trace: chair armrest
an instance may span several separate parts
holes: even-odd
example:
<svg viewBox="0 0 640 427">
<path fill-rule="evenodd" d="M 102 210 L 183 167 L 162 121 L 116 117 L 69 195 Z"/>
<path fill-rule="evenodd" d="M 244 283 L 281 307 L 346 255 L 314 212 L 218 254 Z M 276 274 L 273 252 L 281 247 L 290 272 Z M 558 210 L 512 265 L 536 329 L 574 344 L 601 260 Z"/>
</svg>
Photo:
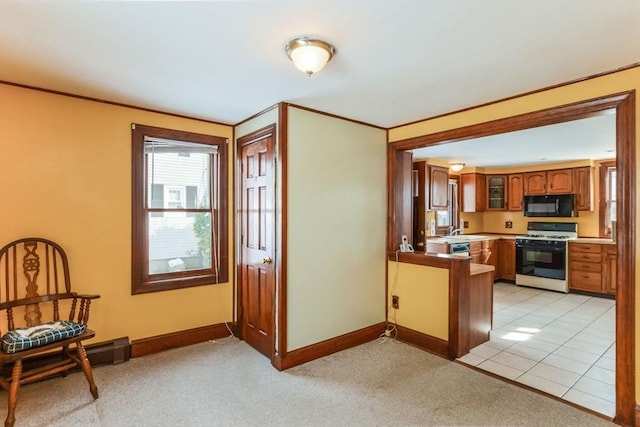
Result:
<svg viewBox="0 0 640 427">
<path fill-rule="evenodd" d="M 97 299 L 101 297 L 100 295 L 95 295 L 79 294 L 75 294 L 76 299 L 77 298 L 86 299 Z"/>
</svg>

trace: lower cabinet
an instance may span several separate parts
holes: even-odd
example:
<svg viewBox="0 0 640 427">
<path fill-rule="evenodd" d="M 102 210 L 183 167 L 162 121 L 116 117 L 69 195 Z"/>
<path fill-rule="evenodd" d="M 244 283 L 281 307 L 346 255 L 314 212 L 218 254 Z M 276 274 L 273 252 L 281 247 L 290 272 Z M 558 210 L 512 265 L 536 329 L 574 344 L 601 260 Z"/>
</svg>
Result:
<svg viewBox="0 0 640 427">
<path fill-rule="evenodd" d="M 594 243 L 589 243 L 569 242 L 569 268 L 568 277 L 570 290 L 584 291 L 603 294 L 610 294 L 615 295 L 617 252 L 615 245 L 606 245 Z"/>
<path fill-rule="evenodd" d="M 504 238 L 497 241 L 497 244 L 499 257 L 497 261 L 497 268 L 496 279 L 515 280 L 516 272 L 516 267 L 515 254 L 516 250 L 515 245 L 515 239 L 506 239 Z"/>
</svg>

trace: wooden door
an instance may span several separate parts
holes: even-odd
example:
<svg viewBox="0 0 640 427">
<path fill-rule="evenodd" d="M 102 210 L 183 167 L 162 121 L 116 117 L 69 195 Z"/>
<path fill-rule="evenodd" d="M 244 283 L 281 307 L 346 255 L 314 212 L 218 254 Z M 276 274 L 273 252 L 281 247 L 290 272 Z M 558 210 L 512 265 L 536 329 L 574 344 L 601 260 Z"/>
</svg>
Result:
<svg viewBox="0 0 640 427">
<path fill-rule="evenodd" d="M 524 178 L 524 195 L 542 195 L 546 194 L 546 185 L 547 175 L 546 171 L 541 171 L 539 172 L 528 172 L 523 174 Z"/>
<path fill-rule="evenodd" d="M 560 170 L 551 170 L 547 172 L 547 192 L 550 194 L 567 194 L 573 192 L 573 174 L 571 169 L 562 169 Z"/>
<path fill-rule="evenodd" d="M 429 209 L 434 210 L 447 210 L 449 205 L 448 194 L 449 173 L 447 168 L 429 165 Z"/>
<path fill-rule="evenodd" d="M 509 211 L 523 211 L 523 174 L 509 174 L 508 177 L 508 199 L 507 205 Z"/>
<path fill-rule="evenodd" d="M 593 211 L 593 204 L 592 167 L 588 166 L 587 167 L 575 168 L 573 171 L 573 177 L 574 181 L 573 186 L 574 193 L 576 194 L 575 206 L 578 211 Z"/>
<path fill-rule="evenodd" d="M 241 305 L 239 316 L 242 337 L 249 344 L 271 359 L 275 353 L 275 313 L 274 234 L 275 228 L 274 199 L 273 132 L 259 132 L 239 140 L 239 166 L 240 172 L 238 206 L 239 210 L 240 232 L 238 278 Z"/>
</svg>

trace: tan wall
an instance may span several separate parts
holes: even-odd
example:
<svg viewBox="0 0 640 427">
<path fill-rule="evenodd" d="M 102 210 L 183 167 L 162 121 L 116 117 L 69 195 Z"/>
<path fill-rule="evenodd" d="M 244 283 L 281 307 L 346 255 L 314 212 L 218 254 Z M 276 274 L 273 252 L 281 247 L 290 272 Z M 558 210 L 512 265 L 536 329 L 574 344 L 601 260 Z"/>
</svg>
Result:
<svg viewBox="0 0 640 427">
<path fill-rule="evenodd" d="M 640 67 L 635 67 L 630 69 L 537 93 L 442 117 L 392 129 L 389 132 L 389 141 L 391 142 L 451 129 L 545 109 L 621 92 L 640 89 Z M 635 337 L 636 344 L 640 339 L 640 292 L 636 292 Z M 635 125 L 636 135 L 636 144 L 640 144 L 640 96 L 636 96 L 636 121 Z M 640 376 L 640 345 L 635 345 L 636 376 Z M 636 156 L 636 181 L 640 180 L 640 156 Z M 640 283 L 640 264 L 636 259 L 636 283 Z M 640 401 L 640 381 L 636 381 L 636 401 Z M 640 218 L 636 216 L 634 225 L 636 230 L 640 225 Z M 635 241 L 635 251 L 640 254 L 640 242 Z"/>
<path fill-rule="evenodd" d="M 293 350 L 385 321 L 385 283 L 386 175 L 380 172 L 386 170 L 386 131 L 296 108 L 288 107 L 288 175 L 287 198 L 288 205 L 287 338 L 287 350 Z"/>
<path fill-rule="evenodd" d="M 136 339 L 232 320 L 232 287 L 230 283 L 131 296 L 131 123 L 184 130 L 232 138 L 232 127 L 186 119 L 0 84 L 0 201 L 0 245 L 27 236 L 42 236 L 58 242 L 65 248 L 70 259 L 73 286 L 76 291 L 101 294 L 102 298 L 93 304 L 90 325 L 97 333 L 96 342 L 124 336 Z M 231 227 L 233 227 L 232 204 L 230 191 L 229 210 Z M 229 263 L 229 276 L 233 277 L 233 258 Z M 233 240 L 230 234 L 230 255 Z"/>
<path fill-rule="evenodd" d="M 422 333 L 448 341 L 449 303 L 449 269 L 388 261 L 388 299 L 389 303 L 388 314 L 389 321 Z M 391 306 L 391 295 L 397 295 L 399 299 L 399 310 L 394 310 Z"/>
</svg>

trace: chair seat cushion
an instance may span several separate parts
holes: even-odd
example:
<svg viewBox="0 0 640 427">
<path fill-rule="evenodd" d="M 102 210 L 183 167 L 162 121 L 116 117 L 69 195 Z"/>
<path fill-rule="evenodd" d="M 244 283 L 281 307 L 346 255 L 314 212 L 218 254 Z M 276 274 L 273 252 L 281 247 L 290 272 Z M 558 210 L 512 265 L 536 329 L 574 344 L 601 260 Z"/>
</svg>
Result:
<svg viewBox="0 0 640 427">
<path fill-rule="evenodd" d="M 40 346 L 68 338 L 74 337 L 83 334 L 86 329 L 86 325 L 64 320 L 62 321 L 51 322 L 27 328 L 20 328 L 12 330 L 5 334 L 2 338 L 2 350 L 6 353 L 14 353 L 31 348 Z"/>
</svg>

